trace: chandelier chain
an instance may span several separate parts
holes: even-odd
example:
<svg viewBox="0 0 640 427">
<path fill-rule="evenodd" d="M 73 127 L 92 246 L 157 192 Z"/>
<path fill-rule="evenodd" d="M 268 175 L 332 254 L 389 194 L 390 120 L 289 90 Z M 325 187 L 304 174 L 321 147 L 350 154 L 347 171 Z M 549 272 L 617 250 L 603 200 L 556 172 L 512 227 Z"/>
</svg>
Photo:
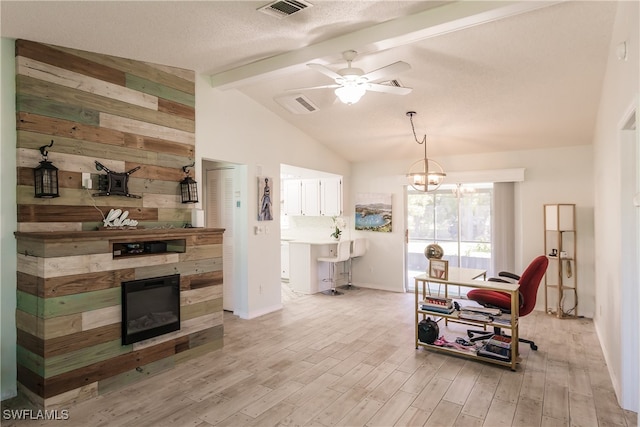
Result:
<svg viewBox="0 0 640 427">
<path fill-rule="evenodd" d="M 418 140 L 413 121 L 413 116 L 418 113 L 412 111 L 410 111 L 405 114 L 409 116 L 413 134 L 414 136 L 415 141 L 419 144 L 426 144 L 426 133 L 423 137 L 422 141 Z"/>
</svg>

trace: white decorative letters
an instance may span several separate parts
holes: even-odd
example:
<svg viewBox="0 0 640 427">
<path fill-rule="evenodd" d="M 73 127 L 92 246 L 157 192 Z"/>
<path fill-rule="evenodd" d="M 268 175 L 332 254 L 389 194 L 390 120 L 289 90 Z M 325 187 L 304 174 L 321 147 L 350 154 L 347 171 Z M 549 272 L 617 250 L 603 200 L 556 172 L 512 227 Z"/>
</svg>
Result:
<svg viewBox="0 0 640 427">
<path fill-rule="evenodd" d="M 128 219 L 129 212 L 124 210 L 124 212 L 120 209 L 111 209 L 109 213 L 106 217 L 103 222 L 105 227 L 134 227 L 138 225 L 138 220 Z"/>
</svg>

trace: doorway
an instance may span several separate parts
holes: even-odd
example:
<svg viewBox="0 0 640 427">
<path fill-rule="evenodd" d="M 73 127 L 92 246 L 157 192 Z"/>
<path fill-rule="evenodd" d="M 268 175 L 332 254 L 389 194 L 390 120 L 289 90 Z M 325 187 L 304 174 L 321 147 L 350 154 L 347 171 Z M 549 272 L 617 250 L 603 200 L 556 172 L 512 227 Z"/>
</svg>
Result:
<svg viewBox="0 0 640 427">
<path fill-rule="evenodd" d="M 442 247 L 444 252 L 444 259 L 448 261 L 450 267 L 476 268 L 487 271 L 491 270 L 492 248 L 492 205 L 493 183 L 467 183 L 443 185 L 434 192 L 425 193 L 416 191 L 407 186 L 407 200 L 406 215 L 407 233 L 405 255 L 405 278 L 408 290 L 413 291 L 415 275 L 426 273 L 428 262 L 424 254 L 425 247 L 431 243 L 436 243 Z M 438 292 L 437 288 L 432 290 Z"/>
<path fill-rule="evenodd" d="M 247 261 L 246 241 L 247 233 L 242 231 L 247 228 L 246 197 L 246 166 L 222 162 L 203 160 L 202 165 L 204 186 L 203 184 L 205 226 L 212 228 L 224 228 L 222 255 L 223 259 L 223 310 L 232 312 L 236 314 L 245 312 L 247 302 L 246 291 L 247 273 L 246 269 Z"/>
</svg>

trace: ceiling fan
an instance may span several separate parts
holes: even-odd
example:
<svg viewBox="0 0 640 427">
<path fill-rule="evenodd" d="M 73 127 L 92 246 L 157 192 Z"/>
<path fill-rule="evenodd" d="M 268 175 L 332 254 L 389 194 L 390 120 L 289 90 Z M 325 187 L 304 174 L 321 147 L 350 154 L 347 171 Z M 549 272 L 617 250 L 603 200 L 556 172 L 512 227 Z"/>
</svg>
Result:
<svg viewBox="0 0 640 427">
<path fill-rule="evenodd" d="M 306 64 L 311 68 L 335 80 L 334 84 L 294 89 L 288 90 L 288 92 L 315 89 L 335 88 L 335 93 L 342 102 L 346 104 L 352 104 L 359 101 L 366 91 L 372 91 L 400 95 L 405 95 L 411 92 L 412 88 L 402 87 L 379 83 L 382 79 L 391 75 L 409 70 L 411 68 L 408 63 L 401 61 L 396 62 L 365 74 L 362 69 L 352 67 L 351 64 L 357 55 L 357 52 L 353 50 L 343 51 L 343 57 L 347 62 L 347 68 L 340 69 L 336 72 L 320 64 L 314 63 Z"/>
</svg>

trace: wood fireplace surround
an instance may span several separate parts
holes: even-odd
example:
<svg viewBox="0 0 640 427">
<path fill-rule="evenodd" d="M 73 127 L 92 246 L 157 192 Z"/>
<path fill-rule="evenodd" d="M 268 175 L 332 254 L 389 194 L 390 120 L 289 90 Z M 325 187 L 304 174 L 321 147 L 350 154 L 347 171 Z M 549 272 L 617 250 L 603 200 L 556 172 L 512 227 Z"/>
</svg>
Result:
<svg viewBox="0 0 640 427">
<path fill-rule="evenodd" d="M 223 347 L 222 271 L 222 247 L 223 229 L 199 228 L 169 229 L 106 230 L 65 232 L 16 232 L 18 253 L 17 268 L 17 378 L 19 391 L 40 408 L 65 408 L 73 403 L 91 398 L 172 368 L 177 364 Z M 129 345 L 121 345 L 121 282 L 162 276 L 180 273 L 180 330 Z M 146 242 L 155 242 L 149 246 L 163 249 L 144 252 Z M 126 253 L 126 246 L 144 249 Z"/>
</svg>

